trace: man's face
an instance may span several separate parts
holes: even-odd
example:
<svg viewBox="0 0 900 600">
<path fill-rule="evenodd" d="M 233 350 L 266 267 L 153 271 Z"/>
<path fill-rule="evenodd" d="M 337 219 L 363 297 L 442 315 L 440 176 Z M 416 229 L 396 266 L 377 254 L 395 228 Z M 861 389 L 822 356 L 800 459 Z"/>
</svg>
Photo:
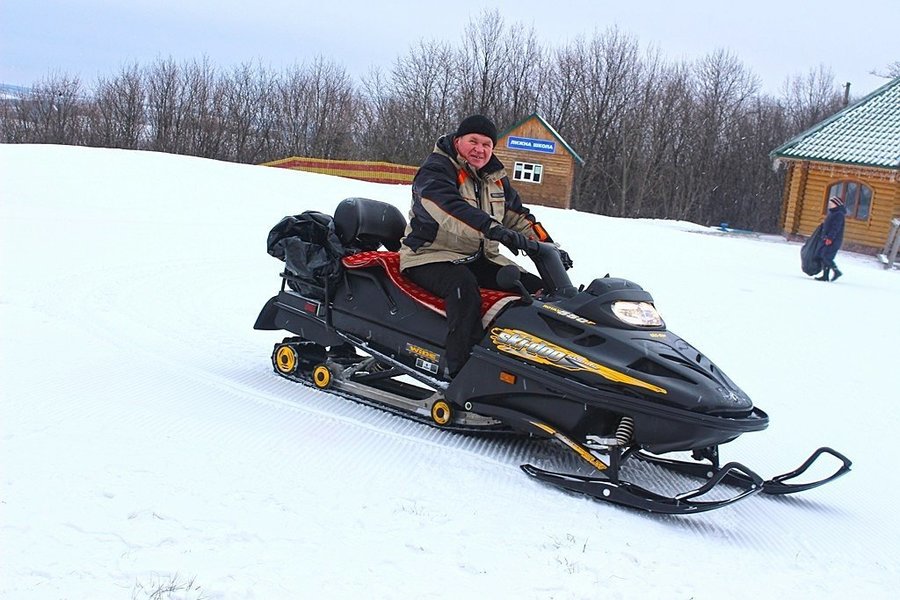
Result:
<svg viewBox="0 0 900 600">
<path fill-rule="evenodd" d="M 454 140 L 454 145 L 458 154 L 476 170 L 480 169 L 488 163 L 493 153 L 493 143 L 490 137 L 476 133 L 470 133 L 459 137 Z"/>
</svg>

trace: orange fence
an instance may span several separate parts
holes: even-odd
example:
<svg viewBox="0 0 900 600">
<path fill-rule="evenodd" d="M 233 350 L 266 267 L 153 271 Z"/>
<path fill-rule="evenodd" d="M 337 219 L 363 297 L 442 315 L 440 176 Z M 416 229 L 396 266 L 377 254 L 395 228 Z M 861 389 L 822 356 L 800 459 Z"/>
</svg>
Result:
<svg viewBox="0 0 900 600">
<path fill-rule="evenodd" d="M 414 166 L 400 165 L 384 162 L 357 161 L 322 159 L 299 157 L 291 157 L 264 163 L 262 165 L 284 168 L 344 177 L 378 183 L 403 184 L 410 184 L 418 168 Z"/>
</svg>

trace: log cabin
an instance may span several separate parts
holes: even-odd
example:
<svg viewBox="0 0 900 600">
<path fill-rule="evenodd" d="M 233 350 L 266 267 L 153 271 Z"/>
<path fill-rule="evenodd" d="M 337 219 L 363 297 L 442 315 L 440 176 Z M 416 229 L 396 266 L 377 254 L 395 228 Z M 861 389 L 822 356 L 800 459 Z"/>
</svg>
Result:
<svg viewBox="0 0 900 600">
<path fill-rule="evenodd" d="M 802 239 L 809 236 L 825 217 L 828 197 L 835 196 L 842 198 L 848 211 L 844 239 L 845 249 L 874 255 L 891 246 L 897 235 L 896 224 L 900 214 L 900 76 L 832 116 L 798 135 L 770 153 L 776 168 L 786 168 L 780 224 L 787 239 Z"/>
<path fill-rule="evenodd" d="M 570 208 L 571 204 L 576 166 L 583 165 L 584 161 L 553 128 L 539 115 L 534 113 L 505 130 L 498 138 L 494 153 L 504 165 L 512 183 L 522 197 L 524 203 L 560 208 Z"/>
</svg>

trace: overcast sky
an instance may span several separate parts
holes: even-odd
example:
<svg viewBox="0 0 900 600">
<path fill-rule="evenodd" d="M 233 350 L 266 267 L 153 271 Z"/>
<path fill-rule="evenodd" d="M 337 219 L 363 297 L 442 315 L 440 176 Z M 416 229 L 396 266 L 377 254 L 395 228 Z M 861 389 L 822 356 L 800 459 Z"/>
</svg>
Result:
<svg viewBox="0 0 900 600">
<path fill-rule="evenodd" d="M 776 95 L 787 77 L 806 73 L 822 64 L 833 71 L 836 86 L 851 81 L 853 97 L 861 97 L 887 81 L 868 74 L 873 70 L 885 71 L 888 65 L 900 59 L 900 0 L 760 0 L 732 3 L 719 0 L 511 0 L 444 2 L 349 0 L 270 0 L 258 3 L 239 0 L 0 0 L 0 83 L 28 86 L 54 73 L 78 74 L 87 85 L 100 76 L 112 76 L 127 64 L 149 65 L 159 57 L 187 61 L 207 56 L 214 66 L 225 68 L 255 60 L 278 70 L 320 55 L 335 60 L 354 75 L 364 75 L 373 65 L 387 69 L 420 40 L 445 40 L 460 45 L 466 24 L 487 9 L 498 9 L 507 25 L 519 23 L 534 30 L 545 44 L 555 48 L 579 36 L 588 37 L 613 25 L 636 38 L 642 47 L 656 46 L 666 58 L 694 60 L 720 48 L 729 50 L 760 78 L 764 91 Z"/>
</svg>

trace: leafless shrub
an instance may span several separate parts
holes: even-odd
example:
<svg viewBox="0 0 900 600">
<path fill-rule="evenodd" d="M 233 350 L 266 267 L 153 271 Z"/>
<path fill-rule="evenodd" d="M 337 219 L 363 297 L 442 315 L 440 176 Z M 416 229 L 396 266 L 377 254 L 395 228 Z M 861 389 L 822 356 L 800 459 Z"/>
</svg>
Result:
<svg viewBox="0 0 900 600">
<path fill-rule="evenodd" d="M 154 574 L 148 582 L 137 581 L 132 590 L 132 600 L 202 600 L 207 597 L 203 594 L 201 586 L 196 582 L 196 578 L 183 580 L 177 572 L 173 575 L 162 575 Z"/>
</svg>

